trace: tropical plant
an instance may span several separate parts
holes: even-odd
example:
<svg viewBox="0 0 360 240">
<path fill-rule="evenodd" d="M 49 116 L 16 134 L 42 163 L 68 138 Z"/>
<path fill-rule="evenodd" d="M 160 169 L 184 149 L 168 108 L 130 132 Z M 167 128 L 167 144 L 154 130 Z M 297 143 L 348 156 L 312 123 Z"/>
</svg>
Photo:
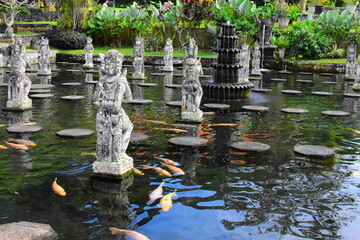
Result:
<svg viewBox="0 0 360 240">
<path fill-rule="evenodd" d="M 275 1 L 274 3 L 275 7 L 275 11 L 279 18 L 282 17 L 290 17 L 290 6 L 284 1 L 286 0 L 278 0 L 280 1 Z"/>
<path fill-rule="evenodd" d="M 6 31 L 8 34 L 12 34 L 13 32 L 12 26 L 13 26 L 15 20 L 15 16 L 21 12 L 25 12 L 28 13 L 22 6 L 28 3 L 28 0 L 13 0 L 9 1 L 0 1 L 0 12 L 2 13 L 4 21 L 4 25 L 5 24 L 7 28 Z"/>
<path fill-rule="evenodd" d="M 268 3 L 263 6 L 260 6 L 256 8 L 255 13 L 258 17 L 259 18 L 275 18 L 273 17 L 277 16 L 277 12 L 275 6 L 275 4 Z"/>
</svg>

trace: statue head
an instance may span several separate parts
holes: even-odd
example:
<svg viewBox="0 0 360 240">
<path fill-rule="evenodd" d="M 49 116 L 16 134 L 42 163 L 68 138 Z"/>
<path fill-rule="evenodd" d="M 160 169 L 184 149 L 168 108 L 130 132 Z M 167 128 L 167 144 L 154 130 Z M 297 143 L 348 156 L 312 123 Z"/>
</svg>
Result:
<svg viewBox="0 0 360 240">
<path fill-rule="evenodd" d="M 166 45 L 172 45 L 172 40 L 169 38 L 167 38 L 166 41 Z"/>
<path fill-rule="evenodd" d="M 104 59 L 103 68 L 105 72 L 108 76 L 120 74 L 122 66 L 124 55 L 119 52 L 118 50 L 112 49 L 105 54 Z"/>
<path fill-rule="evenodd" d="M 92 42 L 93 41 L 91 37 L 87 37 L 87 44 L 91 44 Z"/>
</svg>

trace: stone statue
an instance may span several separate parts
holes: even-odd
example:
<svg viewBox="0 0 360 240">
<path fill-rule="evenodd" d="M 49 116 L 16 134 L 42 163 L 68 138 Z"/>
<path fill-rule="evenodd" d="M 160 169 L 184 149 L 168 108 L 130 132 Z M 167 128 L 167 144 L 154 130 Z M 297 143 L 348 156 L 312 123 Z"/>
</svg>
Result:
<svg viewBox="0 0 360 240">
<path fill-rule="evenodd" d="M 135 42 L 134 51 L 133 50 L 134 55 L 133 64 L 134 72 L 132 76 L 133 79 L 143 79 L 145 78 L 144 71 L 144 39 L 138 36 L 138 37 L 135 38 Z"/>
<path fill-rule="evenodd" d="M 356 64 L 355 66 L 356 54 L 356 46 L 355 42 L 352 42 L 349 46 L 347 52 L 347 58 L 345 74 L 345 78 L 350 79 L 354 79 L 355 77 L 355 70 Z"/>
<path fill-rule="evenodd" d="M 354 75 L 355 81 L 353 85 L 352 89 L 356 91 L 360 91 L 360 64 L 356 64 L 358 65 L 355 65 L 355 73 Z"/>
<path fill-rule="evenodd" d="M 28 96 L 30 89 L 31 85 L 31 81 L 25 73 L 26 67 L 28 64 L 25 59 L 25 46 L 20 39 L 16 39 L 12 45 L 11 50 L 11 54 L 8 59 L 7 65 L 10 69 L 8 92 L 8 100 L 6 104 L 6 108 L 16 110 L 26 110 L 32 108 L 32 101 Z"/>
<path fill-rule="evenodd" d="M 243 44 L 240 53 L 240 58 L 239 63 L 242 68 L 239 69 L 239 78 L 238 82 L 240 83 L 249 81 L 249 70 L 250 54 L 249 47 L 247 44 Z"/>
<path fill-rule="evenodd" d="M 186 72 L 183 83 L 182 88 L 182 109 L 181 118 L 184 120 L 188 120 L 197 121 L 202 119 L 204 113 L 200 109 L 200 105 L 203 93 L 203 91 L 199 80 L 200 72 L 198 66 L 199 63 L 196 63 L 200 60 L 188 59 L 186 62 Z"/>
<path fill-rule="evenodd" d="M 85 46 L 84 49 L 86 51 L 85 56 L 85 65 L 84 63 L 83 68 L 90 69 L 94 68 L 93 61 L 93 53 L 94 48 L 92 44 L 92 38 L 88 37 L 87 36 L 87 41 Z"/>
<path fill-rule="evenodd" d="M 185 49 L 186 54 L 186 58 L 195 58 L 196 60 L 198 52 L 198 47 L 194 38 L 190 38 L 189 43 Z"/>
<path fill-rule="evenodd" d="M 40 41 L 40 44 L 38 52 L 38 67 L 39 65 L 38 75 L 51 75 L 51 71 L 49 54 L 50 52 L 49 45 L 49 41 L 47 38 L 43 37 L 42 37 Z"/>
<path fill-rule="evenodd" d="M 96 92 L 95 105 L 98 106 L 98 112 L 96 118 L 97 142 L 96 153 L 97 159 L 93 165 L 93 171 L 98 174 L 123 175 L 133 169 L 133 159 L 125 153 L 130 140 L 130 136 L 133 129 L 133 125 L 126 113 L 121 105 L 124 100 L 132 100 L 131 90 L 126 78 L 127 69 L 121 70 L 124 56 L 116 50 L 108 50 L 103 59 L 100 69 L 100 77 Z"/>
<path fill-rule="evenodd" d="M 252 75 L 261 75 L 260 66 L 261 53 L 259 44 L 256 43 L 254 46 L 254 48 L 252 58 Z"/>
<path fill-rule="evenodd" d="M 258 30 L 258 34 L 260 45 L 266 45 L 270 45 L 270 41 L 272 34 L 272 32 L 274 25 L 277 21 L 277 16 L 274 17 L 276 18 L 260 18 L 256 15 L 254 15 L 255 21 L 256 25 L 257 23 Z"/>
<path fill-rule="evenodd" d="M 165 54 L 164 57 L 164 64 L 163 71 L 173 71 L 173 50 L 172 41 L 169 37 L 168 39 L 167 37 L 166 42 L 164 49 Z"/>
</svg>

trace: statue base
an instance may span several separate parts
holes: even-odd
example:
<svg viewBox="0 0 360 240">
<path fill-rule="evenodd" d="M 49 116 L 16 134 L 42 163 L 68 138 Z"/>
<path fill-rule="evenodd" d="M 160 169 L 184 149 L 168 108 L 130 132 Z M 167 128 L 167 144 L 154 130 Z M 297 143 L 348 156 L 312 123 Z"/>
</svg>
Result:
<svg viewBox="0 0 360 240">
<path fill-rule="evenodd" d="M 39 70 L 37 74 L 38 75 L 44 76 L 48 76 L 52 74 L 51 71 L 51 70 L 46 71 L 40 70 Z"/>
<path fill-rule="evenodd" d="M 164 72 L 173 72 L 174 71 L 174 67 L 172 66 L 164 66 L 162 70 Z"/>
<path fill-rule="evenodd" d="M 264 46 L 260 45 L 260 50 L 264 59 L 274 59 L 275 54 L 275 50 L 277 47 L 278 46 L 273 46 L 269 44 L 265 44 Z"/>
<path fill-rule="evenodd" d="M 355 91 L 360 91 L 360 83 L 354 83 L 353 87 L 351 88 Z"/>
<path fill-rule="evenodd" d="M 106 175 L 119 176 L 119 177 L 124 175 L 131 170 L 133 170 L 133 159 L 129 157 L 130 158 L 122 158 L 121 157 L 120 162 L 102 162 L 96 161 L 94 162 L 92 167 L 94 173 L 99 174 Z"/>
<path fill-rule="evenodd" d="M 182 120 L 199 121 L 203 118 L 203 112 L 201 111 L 197 111 L 199 112 L 182 112 L 181 114 L 181 118 Z"/>
<path fill-rule="evenodd" d="M 28 101 L 23 101 L 22 103 L 11 101 L 7 101 L 6 106 L 6 108 L 9 112 L 10 110 L 17 111 L 26 111 L 32 109 L 32 100 L 30 99 L 26 100 Z"/>
<path fill-rule="evenodd" d="M 344 78 L 344 80 L 353 80 L 356 78 L 353 76 L 349 75 L 345 75 Z"/>
<path fill-rule="evenodd" d="M 260 69 L 257 71 L 253 71 L 252 70 L 251 75 L 257 76 L 261 76 L 262 74 L 260 70 Z"/>
<path fill-rule="evenodd" d="M 203 99 L 209 100 L 226 101 L 238 100 L 243 99 L 247 99 L 250 97 L 251 89 L 255 86 L 249 81 L 245 83 L 216 83 L 215 84 L 213 80 L 205 80 L 201 82 L 204 92 Z"/>
<path fill-rule="evenodd" d="M 94 67 L 94 65 L 92 64 L 85 64 L 81 67 L 84 69 L 93 69 Z"/>
<path fill-rule="evenodd" d="M 131 78 L 134 79 L 146 79 L 146 78 L 144 74 L 145 73 L 133 73 Z"/>
</svg>

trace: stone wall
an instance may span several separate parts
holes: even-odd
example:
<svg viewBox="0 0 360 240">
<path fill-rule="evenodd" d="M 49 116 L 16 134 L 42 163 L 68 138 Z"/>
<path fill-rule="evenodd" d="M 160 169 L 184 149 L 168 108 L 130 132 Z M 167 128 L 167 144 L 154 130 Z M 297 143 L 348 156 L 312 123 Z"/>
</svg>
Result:
<svg viewBox="0 0 360 240">
<path fill-rule="evenodd" d="M 30 12 L 30 14 L 18 14 L 15 19 L 17 21 L 26 21 L 30 22 L 39 21 L 57 21 L 58 17 L 58 15 L 56 11 L 44 11 L 41 9 L 35 9 L 31 8 L 27 10 L 31 11 Z"/>
</svg>

